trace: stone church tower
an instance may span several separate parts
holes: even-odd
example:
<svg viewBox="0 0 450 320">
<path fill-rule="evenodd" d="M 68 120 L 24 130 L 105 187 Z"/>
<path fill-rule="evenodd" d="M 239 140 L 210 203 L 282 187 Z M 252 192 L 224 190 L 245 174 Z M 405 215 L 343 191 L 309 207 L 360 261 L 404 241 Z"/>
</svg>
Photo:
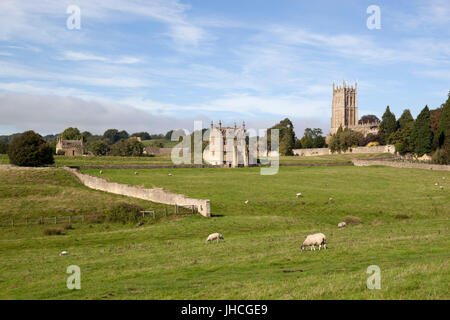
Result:
<svg viewBox="0 0 450 320">
<path fill-rule="evenodd" d="M 336 132 L 340 126 L 344 127 L 353 127 L 358 126 L 358 115 L 357 92 L 357 82 L 354 87 L 347 85 L 344 80 L 342 87 L 337 86 L 336 88 L 333 82 L 333 94 L 332 107 L 331 130 L 331 134 L 337 133 Z"/>
</svg>

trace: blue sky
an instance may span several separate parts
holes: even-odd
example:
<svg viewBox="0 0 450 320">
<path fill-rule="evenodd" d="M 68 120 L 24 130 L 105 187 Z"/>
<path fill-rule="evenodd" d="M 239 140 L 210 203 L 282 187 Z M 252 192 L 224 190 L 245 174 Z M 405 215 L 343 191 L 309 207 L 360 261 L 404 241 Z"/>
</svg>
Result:
<svg viewBox="0 0 450 320">
<path fill-rule="evenodd" d="M 209 0 L 187 1 L 175 0 L 153 1 L 102 0 L 98 1 L 65 0 L 30 1 L 2 0 L 0 4 L 0 135 L 32 129 L 44 134 L 60 132 L 69 125 L 98 134 L 109 128 L 125 129 L 131 133 L 144 130 L 153 133 L 164 132 L 172 128 L 193 128 L 193 120 L 202 120 L 207 127 L 211 120 L 229 123 L 246 121 L 247 125 L 256 129 L 270 126 L 286 117 L 292 118 L 298 135 L 302 135 L 304 127 L 321 127 L 326 134 L 330 127 L 332 82 L 358 82 L 359 116 L 371 113 L 380 117 L 388 104 L 398 117 L 404 108 L 409 108 L 415 117 L 425 105 L 435 108 L 444 102 L 450 89 L 450 6 L 449 0 L 371 1 L 303 1 Z M 66 25 L 68 5 L 77 5 L 81 10 L 81 30 L 69 30 Z M 378 5 L 381 10 L 381 29 L 369 30 L 366 25 L 368 5 Z"/>
</svg>

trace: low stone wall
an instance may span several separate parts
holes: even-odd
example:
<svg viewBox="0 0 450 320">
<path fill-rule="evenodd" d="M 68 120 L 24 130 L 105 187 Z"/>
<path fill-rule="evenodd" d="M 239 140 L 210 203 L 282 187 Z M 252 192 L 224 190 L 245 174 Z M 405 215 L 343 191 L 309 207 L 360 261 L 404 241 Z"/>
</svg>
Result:
<svg viewBox="0 0 450 320">
<path fill-rule="evenodd" d="M 145 149 L 146 153 L 150 155 L 161 154 L 171 154 L 172 148 L 161 148 L 149 147 L 145 147 Z"/>
<path fill-rule="evenodd" d="M 141 199 L 163 204 L 183 206 L 190 206 L 194 205 L 197 209 L 199 213 L 206 217 L 210 217 L 210 200 L 196 199 L 190 198 L 184 195 L 172 193 L 159 188 L 154 188 L 150 189 L 112 182 L 111 182 L 106 179 L 90 175 L 84 174 L 73 168 L 64 167 L 64 169 L 76 176 L 84 185 L 90 188 L 107 192 Z"/>
<path fill-rule="evenodd" d="M 312 148 L 310 149 L 293 149 L 293 154 L 296 156 L 313 156 L 326 155 L 331 154 L 330 150 L 327 148 Z"/>
<path fill-rule="evenodd" d="M 378 153 L 388 153 L 395 154 L 395 145 L 383 145 L 385 146 L 362 147 L 358 147 L 350 149 L 345 152 L 341 152 L 341 154 L 360 154 L 365 153 L 363 154 Z M 306 156 L 304 157 L 312 156 L 316 156 L 332 154 L 329 148 L 313 148 L 311 149 L 293 149 L 294 156 Z"/>
<path fill-rule="evenodd" d="M 396 161 L 374 160 L 356 160 L 351 160 L 355 166 L 372 166 L 376 165 L 383 166 L 387 166 L 401 168 L 413 168 L 433 170 L 450 171 L 450 165 L 440 165 L 434 164 L 418 163 L 408 162 Z"/>
</svg>

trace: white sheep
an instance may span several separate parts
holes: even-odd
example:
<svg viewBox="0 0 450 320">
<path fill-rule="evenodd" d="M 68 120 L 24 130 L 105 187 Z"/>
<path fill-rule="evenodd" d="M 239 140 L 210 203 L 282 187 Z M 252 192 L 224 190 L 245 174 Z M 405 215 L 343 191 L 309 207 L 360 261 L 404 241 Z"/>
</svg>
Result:
<svg viewBox="0 0 450 320">
<path fill-rule="evenodd" d="M 249 200 L 247 200 L 243 203 L 248 204 L 249 202 Z"/>
<path fill-rule="evenodd" d="M 438 183 L 436 181 L 435 186 L 438 186 Z"/>
<path fill-rule="evenodd" d="M 102 174 L 103 174 L 103 171 L 101 169 L 99 173 Z"/>
<path fill-rule="evenodd" d="M 168 176 L 172 176 L 171 172 L 170 174 L 169 172 Z"/>
<path fill-rule="evenodd" d="M 329 202 L 334 202 L 334 200 L 331 196 L 329 199 Z"/>
<path fill-rule="evenodd" d="M 302 251 L 308 246 L 311 246 L 311 251 L 314 250 L 315 252 L 315 245 L 318 245 L 320 251 L 322 244 L 326 250 L 326 236 L 322 233 L 316 233 L 318 234 L 308 235 L 306 238 L 301 247 Z"/>
<path fill-rule="evenodd" d="M 302 193 L 297 193 L 296 195 L 297 199 L 298 197 L 302 197 Z"/>
<path fill-rule="evenodd" d="M 67 255 L 70 253 L 66 251 L 62 251 L 59 255 L 60 256 Z"/>
<path fill-rule="evenodd" d="M 442 186 L 440 186 L 440 190 L 443 190 L 445 188 Z"/>
<path fill-rule="evenodd" d="M 134 172 L 135 176 L 136 175 L 140 174 L 138 172 Z"/>
<path fill-rule="evenodd" d="M 224 237 L 219 233 L 212 233 L 214 234 L 210 234 L 207 238 L 205 242 L 205 243 L 209 243 L 207 242 L 217 240 L 218 244 L 219 243 L 220 239 L 224 240 Z"/>
<path fill-rule="evenodd" d="M 338 224 L 338 228 L 342 228 L 346 227 L 346 222 L 341 222 Z"/>
</svg>

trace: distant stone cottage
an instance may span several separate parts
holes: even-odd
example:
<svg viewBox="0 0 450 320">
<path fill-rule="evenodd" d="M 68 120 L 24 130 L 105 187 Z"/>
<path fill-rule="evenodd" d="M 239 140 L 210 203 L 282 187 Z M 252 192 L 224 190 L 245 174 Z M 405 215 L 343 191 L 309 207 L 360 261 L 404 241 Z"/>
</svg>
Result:
<svg viewBox="0 0 450 320">
<path fill-rule="evenodd" d="M 57 141 L 56 148 L 56 153 L 59 154 L 64 153 L 65 156 L 81 156 L 87 153 L 87 149 L 84 145 L 83 138 L 81 138 L 78 140 L 64 140 L 63 141 L 62 136 L 59 136 Z"/>
</svg>

